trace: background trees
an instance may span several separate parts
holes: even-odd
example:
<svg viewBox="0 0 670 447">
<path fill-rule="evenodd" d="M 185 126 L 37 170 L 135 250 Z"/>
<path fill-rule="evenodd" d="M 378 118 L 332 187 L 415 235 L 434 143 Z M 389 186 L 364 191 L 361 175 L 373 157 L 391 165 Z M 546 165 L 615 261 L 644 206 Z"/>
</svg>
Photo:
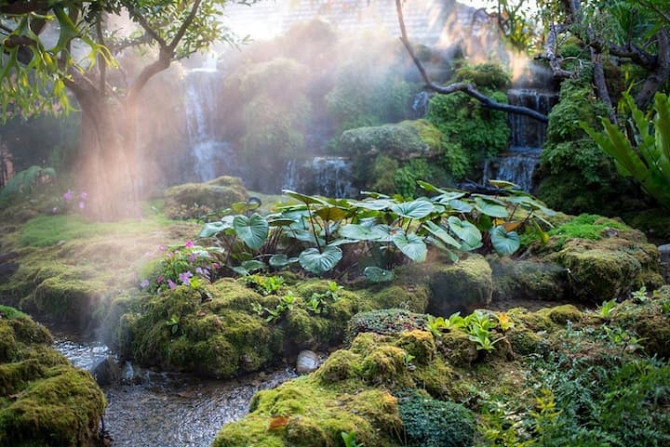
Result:
<svg viewBox="0 0 670 447">
<path fill-rule="evenodd" d="M 92 207 L 91 211 L 97 218 L 106 219 L 134 215 L 138 196 L 137 147 L 138 108 L 144 87 L 155 76 L 169 67 L 172 62 L 207 48 L 214 40 L 232 42 L 233 38 L 219 20 L 225 0 L 149 1 L 106 0 L 53 2 L 45 0 L 14 2 L 3 0 L 0 4 L 0 51 L 2 64 L 0 70 L 0 102 L 3 118 L 18 114 L 28 116 L 46 111 L 67 111 L 72 109 L 69 93 L 73 95 L 81 111 L 82 128 L 79 172 L 83 174 L 81 188 L 88 191 Z M 143 65 L 118 63 L 116 57 L 134 50 L 142 50 L 149 61 Z"/>
</svg>

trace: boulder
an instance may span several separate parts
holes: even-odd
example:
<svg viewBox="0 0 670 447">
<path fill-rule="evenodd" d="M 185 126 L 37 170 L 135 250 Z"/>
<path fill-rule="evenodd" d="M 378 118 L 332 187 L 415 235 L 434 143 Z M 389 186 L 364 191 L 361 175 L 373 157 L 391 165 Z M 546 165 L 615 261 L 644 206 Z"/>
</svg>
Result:
<svg viewBox="0 0 670 447">
<path fill-rule="evenodd" d="M 223 176 L 206 183 L 189 183 L 171 187 L 165 191 L 165 212 L 168 217 L 175 219 L 188 219 L 203 216 L 218 210 L 230 207 L 234 202 L 244 202 L 248 200 L 249 196 L 240 179 L 235 177 Z"/>
</svg>

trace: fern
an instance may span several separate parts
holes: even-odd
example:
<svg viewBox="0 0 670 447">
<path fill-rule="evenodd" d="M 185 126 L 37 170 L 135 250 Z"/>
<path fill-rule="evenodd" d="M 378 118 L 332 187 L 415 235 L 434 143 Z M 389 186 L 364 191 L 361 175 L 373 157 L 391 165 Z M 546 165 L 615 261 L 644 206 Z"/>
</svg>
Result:
<svg viewBox="0 0 670 447">
<path fill-rule="evenodd" d="M 55 179 L 56 173 L 53 168 L 43 168 L 39 166 L 32 166 L 27 169 L 19 172 L 12 178 L 11 178 L 0 192 L 0 203 L 6 203 L 33 192 L 34 188 L 46 182 L 46 181 Z"/>
</svg>

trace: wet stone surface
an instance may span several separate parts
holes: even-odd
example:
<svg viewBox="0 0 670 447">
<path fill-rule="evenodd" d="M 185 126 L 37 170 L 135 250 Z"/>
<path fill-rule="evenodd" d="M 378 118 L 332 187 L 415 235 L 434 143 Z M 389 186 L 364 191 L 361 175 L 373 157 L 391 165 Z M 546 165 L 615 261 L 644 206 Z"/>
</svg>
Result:
<svg viewBox="0 0 670 447">
<path fill-rule="evenodd" d="M 153 372 L 125 364 L 123 368 L 123 383 L 103 387 L 108 403 L 104 421 L 104 427 L 113 447 L 157 447 L 210 446 L 218 431 L 226 424 L 240 419 L 247 414 L 250 400 L 258 390 L 273 388 L 297 375 L 293 369 L 283 369 L 250 375 L 242 378 L 225 381 L 206 380 L 183 374 Z M 103 345 L 59 340 L 54 347 L 64 354 L 78 367 L 89 369 L 110 355 L 110 350 Z"/>
</svg>

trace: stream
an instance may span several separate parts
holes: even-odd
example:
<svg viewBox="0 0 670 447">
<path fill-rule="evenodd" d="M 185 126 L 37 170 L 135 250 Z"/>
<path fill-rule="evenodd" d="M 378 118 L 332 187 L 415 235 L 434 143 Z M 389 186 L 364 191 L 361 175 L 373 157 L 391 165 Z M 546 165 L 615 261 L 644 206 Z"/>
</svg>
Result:
<svg viewBox="0 0 670 447">
<path fill-rule="evenodd" d="M 297 376 L 293 368 L 288 368 L 252 374 L 241 378 L 224 381 L 208 380 L 185 374 L 161 372 L 138 368 L 126 362 L 123 369 L 121 383 L 103 387 L 108 404 L 104 419 L 104 429 L 111 439 L 111 447 L 182 447 L 186 446 L 209 447 L 220 429 L 226 424 L 240 419 L 247 414 L 250 400 L 257 391 L 273 388 L 284 382 Z M 109 348 L 99 343 L 77 340 L 55 332 L 56 341 L 53 347 L 65 355 L 75 366 L 90 371 L 97 363 L 114 354 Z"/>
</svg>

